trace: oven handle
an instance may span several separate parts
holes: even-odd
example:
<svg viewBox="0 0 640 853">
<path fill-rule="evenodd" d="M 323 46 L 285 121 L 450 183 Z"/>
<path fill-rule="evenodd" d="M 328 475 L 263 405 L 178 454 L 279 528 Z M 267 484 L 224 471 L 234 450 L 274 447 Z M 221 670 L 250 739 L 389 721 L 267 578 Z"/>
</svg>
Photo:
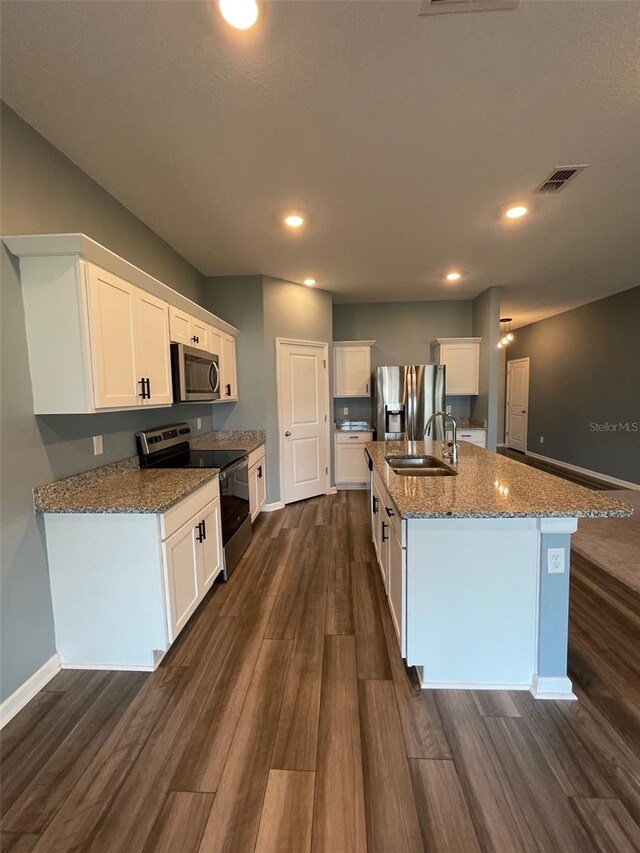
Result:
<svg viewBox="0 0 640 853">
<path fill-rule="evenodd" d="M 248 461 L 248 456 L 243 456 L 243 457 L 230 465 L 220 472 L 226 476 L 229 473 L 243 466 L 246 466 Z"/>
</svg>

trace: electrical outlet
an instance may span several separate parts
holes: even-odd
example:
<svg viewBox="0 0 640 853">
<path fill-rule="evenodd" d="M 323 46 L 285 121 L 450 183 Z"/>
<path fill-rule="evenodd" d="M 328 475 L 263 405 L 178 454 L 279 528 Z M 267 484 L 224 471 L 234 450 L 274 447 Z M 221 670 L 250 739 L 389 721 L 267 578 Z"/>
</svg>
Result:
<svg viewBox="0 0 640 853">
<path fill-rule="evenodd" d="M 547 552 L 547 569 L 548 573 L 564 573 L 565 569 L 565 549 L 561 548 L 550 548 Z"/>
<path fill-rule="evenodd" d="M 452 406 L 450 405 L 445 406 L 447 414 L 451 414 L 452 410 Z"/>
<path fill-rule="evenodd" d="M 202 423 L 201 419 L 199 416 L 196 420 L 196 429 L 199 430 L 201 429 Z"/>
<path fill-rule="evenodd" d="M 95 456 L 103 454 L 103 435 L 97 435 L 93 437 L 93 450 Z"/>
<path fill-rule="evenodd" d="M 543 444 L 544 442 L 544 437 L 542 434 L 539 438 L 540 444 Z"/>
<path fill-rule="evenodd" d="M 344 415 L 348 415 L 349 413 L 349 408 L 347 407 L 343 407 L 343 413 Z"/>
</svg>

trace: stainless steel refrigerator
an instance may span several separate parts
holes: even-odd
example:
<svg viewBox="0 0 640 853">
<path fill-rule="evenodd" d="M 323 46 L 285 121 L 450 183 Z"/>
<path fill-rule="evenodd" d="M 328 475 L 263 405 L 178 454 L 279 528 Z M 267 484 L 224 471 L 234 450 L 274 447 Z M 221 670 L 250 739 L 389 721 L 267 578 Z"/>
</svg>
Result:
<svg viewBox="0 0 640 853">
<path fill-rule="evenodd" d="M 441 365 L 428 364 L 424 365 L 390 366 L 378 367 L 376 373 L 376 414 L 377 440 L 404 440 L 409 441 L 422 440 L 428 418 L 434 413 L 445 410 L 445 366 Z M 443 418 L 438 418 L 432 428 L 430 438 L 444 440 Z"/>
</svg>

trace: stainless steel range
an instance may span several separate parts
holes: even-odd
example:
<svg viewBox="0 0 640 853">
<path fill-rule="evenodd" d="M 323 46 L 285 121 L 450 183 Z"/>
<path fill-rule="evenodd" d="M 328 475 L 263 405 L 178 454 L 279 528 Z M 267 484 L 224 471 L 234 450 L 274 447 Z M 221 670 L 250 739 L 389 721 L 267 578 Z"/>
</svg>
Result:
<svg viewBox="0 0 640 853">
<path fill-rule="evenodd" d="M 252 533 L 248 484 L 248 454 L 241 450 L 203 450 L 191 448 L 190 441 L 191 429 L 187 423 L 181 423 L 158 429 L 136 432 L 141 468 L 219 468 L 222 532 L 225 560 L 224 581 L 228 578 L 250 542 Z"/>
</svg>

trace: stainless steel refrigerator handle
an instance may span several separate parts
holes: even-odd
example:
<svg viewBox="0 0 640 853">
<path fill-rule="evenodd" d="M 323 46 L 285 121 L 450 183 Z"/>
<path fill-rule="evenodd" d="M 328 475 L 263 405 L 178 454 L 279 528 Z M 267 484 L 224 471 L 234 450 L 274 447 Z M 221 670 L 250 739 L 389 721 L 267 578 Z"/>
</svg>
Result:
<svg viewBox="0 0 640 853">
<path fill-rule="evenodd" d="M 415 441 L 416 400 L 415 397 L 416 392 L 415 379 L 415 368 L 412 364 L 408 369 L 409 385 L 409 393 L 408 397 L 409 405 L 409 410 L 407 436 L 407 440 Z"/>
</svg>

